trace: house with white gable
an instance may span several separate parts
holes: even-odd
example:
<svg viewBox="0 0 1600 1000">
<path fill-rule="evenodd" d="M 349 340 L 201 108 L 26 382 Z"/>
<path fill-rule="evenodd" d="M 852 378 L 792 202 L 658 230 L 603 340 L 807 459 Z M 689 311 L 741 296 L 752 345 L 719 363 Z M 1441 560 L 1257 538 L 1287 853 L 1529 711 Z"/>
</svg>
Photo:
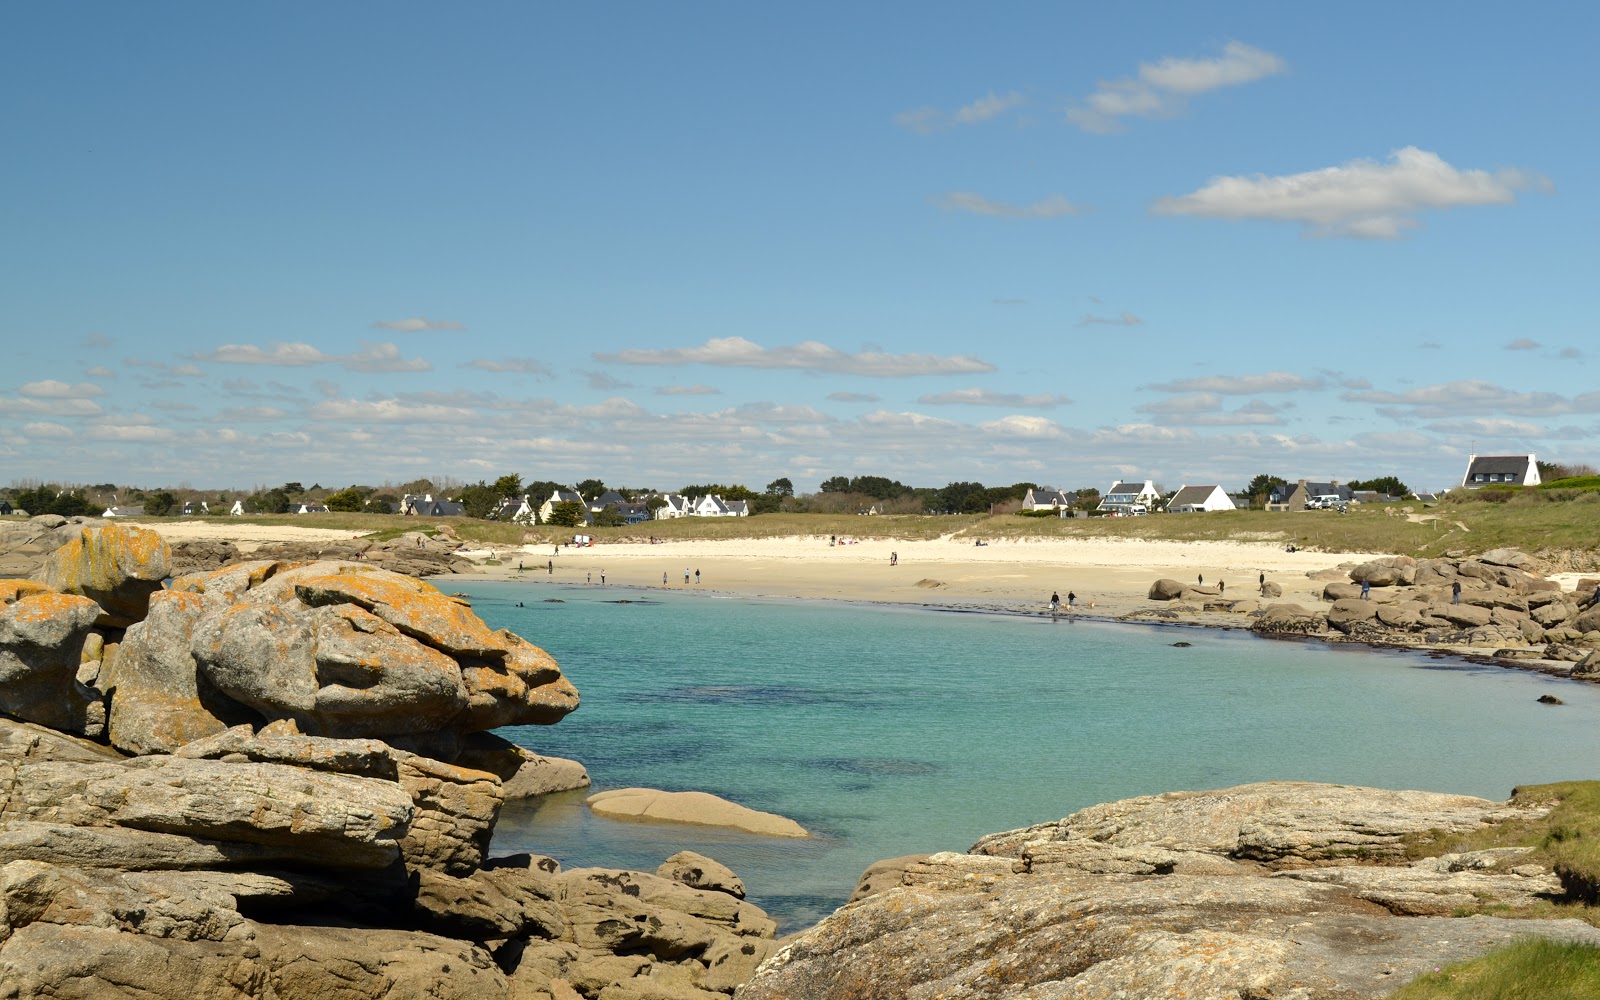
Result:
<svg viewBox="0 0 1600 1000">
<path fill-rule="evenodd" d="M 1480 489 L 1489 485 L 1538 486 L 1541 480 L 1534 454 L 1509 456 L 1479 456 L 1469 455 L 1469 463 L 1461 485 L 1468 489 Z"/>
<path fill-rule="evenodd" d="M 229 516 L 241 516 L 246 513 L 242 499 L 237 499 L 229 510 Z"/>
<path fill-rule="evenodd" d="M 738 516 L 720 497 L 713 495 L 707 495 L 690 502 L 690 516 Z"/>
<path fill-rule="evenodd" d="M 183 516 L 196 516 L 209 513 L 209 507 L 207 502 L 203 500 L 196 501 L 192 500 L 186 502 L 182 505 L 181 512 Z"/>
<path fill-rule="evenodd" d="M 1097 508 L 1101 512 L 1126 514 L 1135 513 L 1141 507 L 1147 512 L 1160 499 L 1160 493 L 1151 480 L 1140 481 L 1119 481 L 1113 484 L 1103 497 Z"/>
<path fill-rule="evenodd" d="M 533 524 L 537 517 L 537 512 L 531 504 L 530 499 L 526 494 L 519 497 L 511 497 L 503 498 L 497 508 L 489 514 L 488 519 L 510 523 Z"/>
<path fill-rule="evenodd" d="M 1062 510 L 1071 506 L 1076 500 L 1076 496 L 1069 496 L 1062 491 L 1047 487 L 1029 488 L 1022 501 L 1024 509 L 1036 511 L 1049 510 Z"/>
<path fill-rule="evenodd" d="M 291 512 L 298 514 L 329 513 L 329 508 L 320 502 L 308 501 L 291 506 Z"/>
<path fill-rule="evenodd" d="M 128 517 L 140 517 L 146 515 L 142 505 L 130 506 L 119 506 L 113 505 L 105 510 L 101 516 L 105 518 Z"/>
<path fill-rule="evenodd" d="M 555 504 L 572 502 L 586 507 L 583 497 L 575 491 L 558 488 L 552 492 L 551 496 L 542 503 L 538 510 L 539 522 L 548 523 Z"/>
<path fill-rule="evenodd" d="M 1167 503 L 1166 510 L 1170 513 L 1206 512 L 1236 509 L 1236 506 L 1222 487 L 1218 485 L 1206 485 L 1194 486 L 1184 485 Z"/>
<path fill-rule="evenodd" d="M 663 520 L 681 517 L 690 516 L 690 502 L 688 498 L 678 494 L 661 494 L 661 499 L 665 501 L 664 505 L 657 509 L 654 516 L 655 520 Z"/>
</svg>

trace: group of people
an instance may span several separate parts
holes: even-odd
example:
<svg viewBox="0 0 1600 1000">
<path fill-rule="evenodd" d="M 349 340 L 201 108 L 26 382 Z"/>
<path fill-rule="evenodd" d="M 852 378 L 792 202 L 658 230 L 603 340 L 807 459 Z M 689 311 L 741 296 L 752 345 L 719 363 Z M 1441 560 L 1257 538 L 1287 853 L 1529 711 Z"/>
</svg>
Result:
<svg viewBox="0 0 1600 1000">
<path fill-rule="evenodd" d="M 1050 603 L 1051 613 L 1055 614 L 1059 613 L 1061 602 L 1061 598 L 1057 592 L 1053 592 L 1050 598 Z M 1075 592 L 1069 591 L 1067 598 L 1067 604 L 1069 608 L 1075 608 L 1076 604 L 1077 596 Z"/>
<path fill-rule="evenodd" d="M 698 586 L 701 579 L 701 574 L 698 569 L 694 569 L 692 573 L 694 585 Z M 691 569 L 686 567 L 684 571 L 684 586 L 689 585 L 691 577 Z M 664 571 L 662 577 L 662 586 L 668 586 L 668 574 Z"/>
</svg>

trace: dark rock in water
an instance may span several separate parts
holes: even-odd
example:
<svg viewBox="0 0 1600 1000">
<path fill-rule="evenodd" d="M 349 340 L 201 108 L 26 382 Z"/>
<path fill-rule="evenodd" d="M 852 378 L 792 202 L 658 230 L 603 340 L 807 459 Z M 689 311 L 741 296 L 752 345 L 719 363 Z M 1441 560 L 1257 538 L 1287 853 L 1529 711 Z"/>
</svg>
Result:
<svg viewBox="0 0 1600 1000">
<path fill-rule="evenodd" d="M 1186 641 L 1180 641 L 1170 644 L 1176 648 L 1189 648 L 1192 644 Z"/>
<path fill-rule="evenodd" d="M 563 599 L 552 598 L 544 599 L 543 603 L 565 603 Z"/>
<path fill-rule="evenodd" d="M 1557 705 L 1562 705 L 1566 703 L 1558 697 L 1547 694 L 1539 697 L 1537 701 L 1542 704 Z"/>
</svg>

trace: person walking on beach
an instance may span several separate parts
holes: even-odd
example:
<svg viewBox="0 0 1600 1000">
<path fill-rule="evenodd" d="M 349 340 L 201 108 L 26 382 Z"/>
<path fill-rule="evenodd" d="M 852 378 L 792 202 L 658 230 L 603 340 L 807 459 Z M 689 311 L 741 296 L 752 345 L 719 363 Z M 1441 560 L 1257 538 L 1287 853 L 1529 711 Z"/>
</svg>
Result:
<svg viewBox="0 0 1600 1000">
<path fill-rule="evenodd" d="M 690 581 L 690 574 L 691 572 L 689 568 L 686 568 L 684 572 L 684 585 L 687 586 Z"/>
<path fill-rule="evenodd" d="M 1225 592 L 1225 581 L 1219 579 L 1218 586 L 1219 595 Z"/>
<path fill-rule="evenodd" d="M 1264 590 L 1265 584 L 1265 575 L 1263 570 L 1259 575 L 1258 585 Z"/>
<path fill-rule="evenodd" d="M 1370 600 L 1370 581 L 1363 580 L 1361 586 L 1361 600 Z"/>
<path fill-rule="evenodd" d="M 1204 581 L 1203 572 L 1197 575 L 1198 586 L 1204 586 Z"/>
<path fill-rule="evenodd" d="M 1059 613 L 1060 601 L 1059 593 L 1053 592 L 1050 599 L 1050 607 L 1052 615 Z"/>
<path fill-rule="evenodd" d="M 586 585 L 592 584 L 592 572 L 586 573 Z"/>
<path fill-rule="evenodd" d="M 697 568 L 694 572 L 694 581 L 696 586 L 698 586 L 700 582 L 700 572 Z"/>
<path fill-rule="evenodd" d="M 1459 580 L 1455 580 L 1452 585 L 1452 604 L 1460 605 L 1461 585 Z"/>
<path fill-rule="evenodd" d="M 602 570 L 600 576 L 601 574 L 601 585 L 604 586 L 606 585 L 606 576 L 605 571 Z"/>
<path fill-rule="evenodd" d="M 1076 597 L 1075 592 L 1069 591 L 1068 598 L 1068 608 L 1075 608 Z"/>
<path fill-rule="evenodd" d="M 662 584 L 663 588 L 664 587 L 668 586 L 668 575 L 666 571 L 663 571 Z"/>
<path fill-rule="evenodd" d="M 548 575 L 553 576 L 553 561 L 547 561 L 547 569 Z"/>
</svg>

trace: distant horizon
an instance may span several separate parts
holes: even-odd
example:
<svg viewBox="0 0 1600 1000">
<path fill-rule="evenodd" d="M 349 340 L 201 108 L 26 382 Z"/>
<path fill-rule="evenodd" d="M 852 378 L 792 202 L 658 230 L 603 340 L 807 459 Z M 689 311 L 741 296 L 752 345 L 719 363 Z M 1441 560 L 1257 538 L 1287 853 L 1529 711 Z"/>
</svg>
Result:
<svg viewBox="0 0 1600 1000">
<path fill-rule="evenodd" d="M 1589 68 L 1600 8 L 1578 5 L 1509 15 L 1501 6 L 1346 4 L 1334 10 L 1246 0 L 1216 8 L 1172 2 L 1102 9 L 1020 2 L 983 11 L 939 2 L 906 11 L 849 5 L 593 8 L 490 1 L 463 12 L 408 0 L 281 8 L 88 1 L 8 7 L 0 127 L 8 138 L 0 251 L 0 479 L 195 481 L 237 474 L 258 482 L 495 478 L 508 468 L 579 480 L 604 467 L 626 483 L 820 481 L 834 475 L 890 475 L 904 481 L 1242 483 L 1265 470 L 1309 471 L 1314 480 L 1397 477 L 1422 490 L 1458 483 L 1469 454 L 1536 454 L 1558 462 L 1600 464 L 1600 389 L 1594 374 L 1596 147 Z"/>
</svg>

